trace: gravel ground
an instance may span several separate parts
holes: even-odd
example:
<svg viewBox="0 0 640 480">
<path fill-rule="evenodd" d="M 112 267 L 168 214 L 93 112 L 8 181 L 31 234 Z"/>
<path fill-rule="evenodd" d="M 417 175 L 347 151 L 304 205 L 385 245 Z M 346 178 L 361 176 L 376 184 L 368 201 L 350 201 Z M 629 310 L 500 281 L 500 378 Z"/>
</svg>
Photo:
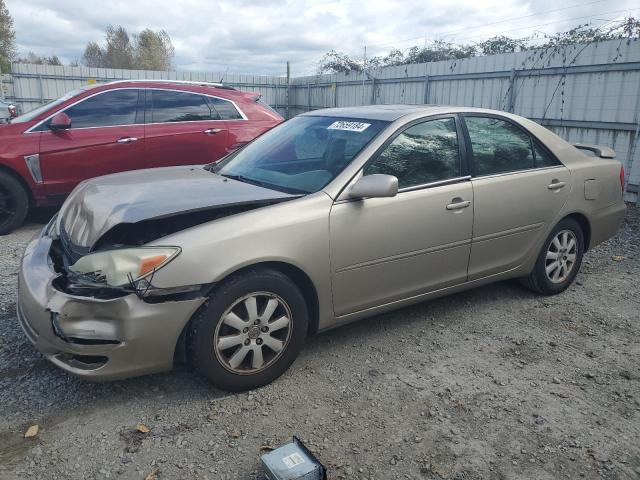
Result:
<svg viewBox="0 0 640 480">
<path fill-rule="evenodd" d="M 541 297 L 524 290 L 515 282 L 504 282 L 376 317 L 312 338 L 292 368 L 278 382 L 251 393 L 229 394 L 216 390 L 181 366 L 169 373 L 106 384 L 88 383 L 61 372 L 45 361 L 26 339 L 16 322 L 14 301 L 18 264 L 25 242 L 42 226 L 46 212 L 0 242 L 0 478 L 61 478 L 238 479 L 260 478 L 259 457 L 261 446 L 277 446 L 297 434 L 329 468 L 329 479 L 375 479 L 640 478 L 640 208 L 630 208 L 625 224 L 616 237 L 588 253 L 575 285 L 559 296 Z M 36 423 L 41 428 L 36 438 L 23 438 L 26 429 Z M 139 422 L 149 427 L 149 433 L 137 432 Z"/>
</svg>

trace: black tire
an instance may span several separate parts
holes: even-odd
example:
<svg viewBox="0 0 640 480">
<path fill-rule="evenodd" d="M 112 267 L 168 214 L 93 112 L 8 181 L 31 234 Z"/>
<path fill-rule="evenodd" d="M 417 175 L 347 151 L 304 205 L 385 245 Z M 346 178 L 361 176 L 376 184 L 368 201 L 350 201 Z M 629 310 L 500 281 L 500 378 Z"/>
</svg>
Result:
<svg viewBox="0 0 640 480">
<path fill-rule="evenodd" d="M 253 389 L 272 382 L 286 371 L 298 355 L 306 338 L 308 326 L 308 309 L 302 293 L 289 278 L 276 270 L 256 268 L 232 276 L 226 280 L 213 291 L 207 304 L 194 315 L 187 333 L 187 356 L 192 366 L 216 386 L 226 391 L 241 391 Z M 236 373 L 230 370 L 231 366 L 218 356 L 225 355 L 216 350 L 215 345 L 216 332 L 228 327 L 223 323 L 223 315 L 234 305 L 241 305 L 240 300 L 256 292 L 269 294 L 281 301 L 277 308 L 288 308 L 291 318 L 289 323 L 291 330 L 279 355 L 267 348 L 267 354 L 273 352 L 275 356 L 262 370 L 254 372 Z M 251 353 L 244 359 L 248 364 L 255 353 Z M 259 306 L 258 311 L 264 312 L 266 307 Z M 237 350 L 241 349 L 243 345 L 237 345 Z M 255 338 L 249 342 L 259 342 Z M 257 348 L 252 343 L 250 348 Z M 235 347 L 231 347 L 232 355 Z"/>
<path fill-rule="evenodd" d="M 29 196 L 27 192 L 20 182 L 12 175 L 4 171 L 0 171 L 0 235 L 5 235 L 22 225 L 29 211 Z"/>
<path fill-rule="evenodd" d="M 522 284 L 531 290 L 546 295 L 552 295 L 557 294 L 567 289 L 574 280 L 580 268 L 584 251 L 584 234 L 579 223 L 571 218 L 565 218 L 556 225 L 545 241 L 536 261 L 533 271 L 526 277 L 520 279 Z M 554 262 L 547 259 L 547 253 L 550 249 L 552 243 L 558 234 L 563 231 L 567 231 L 572 232 L 575 237 L 576 244 L 575 251 L 575 260 L 569 272 L 563 280 L 554 282 L 549 277 L 546 272 L 547 266 L 547 262 Z"/>
</svg>

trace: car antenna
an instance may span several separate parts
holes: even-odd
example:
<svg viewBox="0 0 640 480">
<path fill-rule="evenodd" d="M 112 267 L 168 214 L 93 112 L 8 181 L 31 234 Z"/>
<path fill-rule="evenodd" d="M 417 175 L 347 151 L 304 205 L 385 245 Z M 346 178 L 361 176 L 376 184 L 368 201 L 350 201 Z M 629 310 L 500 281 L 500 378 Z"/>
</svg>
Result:
<svg viewBox="0 0 640 480">
<path fill-rule="evenodd" d="M 223 83 L 223 81 L 226 75 L 228 74 L 229 66 L 227 65 L 225 72 L 222 76 L 219 82 L 219 83 Z"/>
</svg>

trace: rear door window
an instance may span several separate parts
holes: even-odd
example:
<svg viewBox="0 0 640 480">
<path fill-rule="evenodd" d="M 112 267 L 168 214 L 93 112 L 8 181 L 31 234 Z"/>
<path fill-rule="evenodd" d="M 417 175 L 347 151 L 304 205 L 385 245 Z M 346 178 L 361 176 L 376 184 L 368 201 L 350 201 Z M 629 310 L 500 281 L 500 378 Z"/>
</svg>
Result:
<svg viewBox="0 0 640 480">
<path fill-rule="evenodd" d="M 469 135 L 472 152 L 474 171 L 477 176 L 489 175 L 531 169 L 535 167 L 535 163 L 531 137 L 515 125 L 507 121 L 491 117 L 465 116 L 465 121 Z"/>
<path fill-rule="evenodd" d="M 207 96 L 192 93 L 166 90 L 152 90 L 152 97 L 151 116 L 150 123 L 164 123 L 193 121 L 216 120 L 221 119 L 217 112 L 209 102 Z"/>
<path fill-rule="evenodd" d="M 550 167 L 560 165 L 560 162 L 553 156 L 545 151 L 537 141 L 533 140 L 534 147 L 535 167 L 537 168 Z"/>
</svg>

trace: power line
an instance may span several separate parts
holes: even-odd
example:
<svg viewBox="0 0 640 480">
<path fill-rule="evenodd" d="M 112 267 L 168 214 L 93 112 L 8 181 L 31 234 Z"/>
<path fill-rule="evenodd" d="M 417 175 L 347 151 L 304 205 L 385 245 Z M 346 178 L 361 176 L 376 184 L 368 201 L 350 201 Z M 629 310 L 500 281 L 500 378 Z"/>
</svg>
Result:
<svg viewBox="0 0 640 480">
<path fill-rule="evenodd" d="M 511 21 L 519 20 L 536 16 L 549 14 L 574 8 L 581 7 L 603 2 L 607 0 L 596 0 L 591 2 L 571 5 L 566 7 L 540 12 L 518 17 L 514 17 L 493 22 L 460 29 L 449 32 L 439 33 L 438 36 L 445 36 L 465 31 L 469 28 L 477 28 L 490 26 Z M 370 44 L 371 47 L 391 45 L 395 43 L 402 43 L 407 41 L 411 41 L 419 39 L 424 39 L 426 35 L 392 42 L 375 44 Z"/>
<path fill-rule="evenodd" d="M 640 8 L 634 8 L 630 9 L 623 9 L 614 11 L 595 13 L 595 14 L 578 17 L 573 18 L 559 21 L 550 22 L 542 24 L 523 26 L 506 30 L 495 32 L 493 32 L 494 34 L 499 33 L 506 33 L 518 30 L 523 30 L 546 26 L 563 23 L 567 23 L 571 21 L 589 18 L 592 18 L 596 15 L 607 15 L 624 12 L 631 12 L 636 10 L 640 10 Z M 479 34 L 470 36 L 470 35 L 459 37 L 463 39 L 468 38 L 476 38 L 481 37 L 486 35 L 482 34 Z"/>
<path fill-rule="evenodd" d="M 575 20 L 579 20 L 587 18 L 592 18 L 596 15 L 607 15 L 624 12 L 630 12 L 640 10 L 640 8 L 633 8 L 629 9 L 624 9 L 612 11 L 595 13 L 591 15 L 570 18 L 568 19 L 533 25 L 528 25 L 500 31 L 492 32 L 493 35 L 502 33 L 506 33 L 514 31 L 523 30 L 552 25 L 571 22 Z M 484 34 L 476 34 L 478 35 L 465 36 L 459 37 L 456 41 L 460 42 L 460 39 L 470 39 L 487 36 Z M 388 49 L 379 49 L 372 53 L 372 55 L 388 51 Z M 412 47 L 408 47 L 402 50 L 406 51 Z M 415 37 L 421 39 L 425 37 Z M 391 46 L 393 43 L 389 43 Z"/>
</svg>

